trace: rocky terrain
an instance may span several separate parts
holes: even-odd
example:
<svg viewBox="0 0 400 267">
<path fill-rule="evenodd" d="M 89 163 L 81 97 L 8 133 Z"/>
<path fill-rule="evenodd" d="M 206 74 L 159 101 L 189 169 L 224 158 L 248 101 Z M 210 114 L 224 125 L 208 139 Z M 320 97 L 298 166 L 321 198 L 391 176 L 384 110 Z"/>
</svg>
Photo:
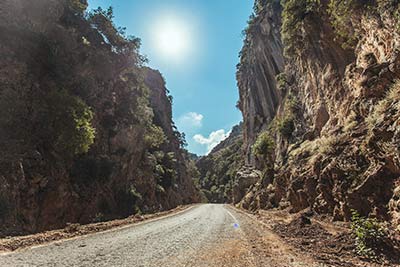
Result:
<svg viewBox="0 0 400 267">
<path fill-rule="evenodd" d="M 332 215 L 335 220 L 349 220 L 353 209 L 365 216 L 369 215 L 391 223 L 395 227 L 399 226 L 399 185 L 400 181 L 399 140 L 399 93 L 400 85 L 397 81 L 400 74 L 399 66 L 399 7 L 397 1 L 272 1 L 256 1 L 254 10 L 255 14 L 250 18 L 237 75 L 240 97 L 239 106 L 243 114 L 244 122 L 243 128 L 244 156 L 246 163 L 259 170 L 259 180 L 242 200 L 241 206 L 252 209 L 271 207 L 290 208 L 294 213 L 309 207 L 321 214 Z"/>
<path fill-rule="evenodd" d="M 184 139 L 173 124 L 171 108 L 172 100 L 160 73 L 143 66 L 146 60 L 139 52 L 140 42 L 138 38 L 125 36 L 124 29 L 114 25 L 112 9 L 105 10 L 99 9 L 86 13 L 87 3 L 82 0 L 42 0 L 38 1 L 6 0 L 0 3 L 0 125 L 0 235 L 29 233 L 63 227 L 68 223 L 85 223 L 123 217 L 144 212 L 153 212 L 172 208 L 184 203 L 191 203 L 199 200 L 198 194 L 191 177 L 189 154 L 183 149 Z"/>
<path fill-rule="evenodd" d="M 167 226 L 156 223 L 143 229 L 156 235 L 150 236 L 153 249 L 145 252 L 146 232 L 126 230 L 122 235 L 104 234 L 111 241 L 120 241 L 110 255 L 122 251 L 121 257 L 109 257 L 110 261 L 129 264 L 131 233 L 142 243 L 134 243 L 143 251 L 142 256 L 150 262 L 160 250 L 166 258 L 170 250 L 163 244 L 171 244 L 176 262 L 220 266 L 281 266 L 279 260 L 289 266 L 326 264 L 330 266 L 398 266 L 400 262 L 400 36 L 400 2 L 395 0 L 256 0 L 244 34 L 244 43 L 237 68 L 237 81 L 240 98 L 237 106 L 243 114 L 243 122 L 232 129 L 230 136 L 212 150 L 207 156 L 199 157 L 185 150 L 185 135 L 178 131 L 172 119 L 172 99 L 161 73 L 145 66 L 146 58 L 140 54 L 140 39 L 126 35 L 125 29 L 114 25 L 112 8 L 87 11 L 86 0 L 3 0 L 0 4 L 0 186 L 0 237 L 32 233 L 60 228 L 65 230 L 35 235 L 37 239 L 3 239 L 0 245 L 13 250 L 26 241 L 26 246 L 47 241 L 103 230 L 141 220 L 141 214 L 162 211 L 184 204 L 205 201 L 220 203 L 229 202 L 254 214 L 250 216 L 231 207 L 216 205 L 202 205 L 185 215 L 167 220 Z M 97 261 L 97 246 L 108 250 L 100 234 L 91 241 L 87 260 Z M 34 256 L 29 250 L 23 257 L 27 262 L 31 258 L 51 264 L 47 247 Z M 80 261 L 60 250 L 59 258 Z M 14 254 L 6 259 L 17 265 L 20 259 Z M 186 242 L 194 242 L 196 249 L 188 253 Z M 244 223 L 243 232 L 236 231 L 239 225 L 235 215 Z M 197 244 L 194 232 L 203 237 L 201 244 Z M 163 243 L 157 243 L 157 236 L 163 236 Z M 176 263 L 167 257 L 168 265 Z"/>
<path fill-rule="evenodd" d="M 284 210 L 294 214 L 306 210 L 310 217 L 322 217 L 324 222 L 341 221 L 352 221 L 353 228 L 341 236 L 343 242 L 358 244 L 354 249 L 360 254 L 371 256 L 372 245 L 365 241 L 365 233 L 358 230 L 379 229 L 379 222 L 391 239 L 389 247 L 381 243 L 374 245 L 377 250 L 384 248 L 395 256 L 399 251 L 400 215 L 400 81 L 400 45 L 399 41 L 400 25 L 400 2 L 391 0 L 361 1 L 301 0 L 256 0 L 253 13 L 244 32 L 245 38 L 237 70 L 237 80 L 240 96 L 238 106 L 243 115 L 242 136 L 242 149 L 235 150 L 242 158 L 235 167 L 235 174 L 223 173 L 218 176 L 228 178 L 226 185 L 234 185 L 225 198 L 240 207 L 256 212 L 271 209 Z M 295 221 L 282 224 L 273 229 L 302 249 L 310 246 L 310 252 L 318 248 L 333 246 L 319 241 L 327 234 L 310 221 L 310 227 Z M 226 163 L 215 150 L 200 161 L 199 169 L 208 162 L 200 178 L 203 187 L 209 180 L 209 176 Z M 381 238 L 373 233 L 370 241 Z M 225 188 L 223 183 L 217 182 L 216 187 Z M 318 253 L 317 257 L 326 257 Z"/>
</svg>

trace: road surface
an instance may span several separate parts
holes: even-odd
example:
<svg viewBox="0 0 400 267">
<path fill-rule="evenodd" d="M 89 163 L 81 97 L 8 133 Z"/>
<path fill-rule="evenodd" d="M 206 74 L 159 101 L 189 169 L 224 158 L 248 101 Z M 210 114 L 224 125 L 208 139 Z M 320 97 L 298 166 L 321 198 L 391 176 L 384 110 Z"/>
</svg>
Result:
<svg viewBox="0 0 400 267">
<path fill-rule="evenodd" d="M 241 266 L 312 266 L 296 262 L 290 254 L 285 255 L 285 249 L 280 247 L 279 241 L 265 235 L 266 231 L 255 228 L 259 227 L 247 216 L 226 205 L 210 204 L 204 204 L 195 206 L 185 211 L 175 215 L 111 231 L 91 235 L 23 250 L 7 254 L 0 255 L 0 266 L 103 266 L 168 267 L 191 266 L 196 267 Z"/>
</svg>

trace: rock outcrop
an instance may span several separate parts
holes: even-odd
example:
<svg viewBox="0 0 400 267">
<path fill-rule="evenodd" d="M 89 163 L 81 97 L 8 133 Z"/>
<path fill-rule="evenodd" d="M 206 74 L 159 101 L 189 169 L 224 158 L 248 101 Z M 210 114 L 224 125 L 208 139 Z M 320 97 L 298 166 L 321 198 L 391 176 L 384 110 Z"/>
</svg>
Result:
<svg viewBox="0 0 400 267">
<path fill-rule="evenodd" d="M 249 191 L 242 204 L 251 208 L 278 207 L 290 207 L 293 212 L 310 207 L 318 213 L 330 214 L 336 219 L 349 219 L 352 208 L 364 215 L 370 215 L 399 224 L 398 189 L 400 173 L 398 137 L 399 127 L 399 96 L 400 85 L 397 81 L 400 75 L 398 3 L 393 1 L 281 1 L 268 1 L 256 1 L 256 13 L 250 22 L 237 73 L 240 96 L 240 106 L 244 119 L 244 143 L 246 163 L 258 168 L 264 173 L 257 184 Z M 267 157 L 270 164 L 263 164 L 262 157 L 255 157 L 253 148 L 259 135 L 266 132 L 274 140 L 273 154 Z"/>
<path fill-rule="evenodd" d="M 248 28 L 245 30 L 247 35 L 241 54 L 241 61 L 238 66 L 237 79 L 240 90 L 240 99 L 237 106 L 244 112 L 243 121 L 244 146 L 247 164 L 254 164 L 254 158 L 251 152 L 251 146 L 255 141 L 258 132 L 265 130 L 265 126 L 274 118 L 281 98 L 277 85 L 276 76 L 283 71 L 284 67 L 283 47 L 280 35 L 281 21 L 280 14 L 282 9 L 280 3 L 271 3 L 268 8 L 262 10 L 259 16 L 251 18 Z"/>
<path fill-rule="evenodd" d="M 143 57 L 138 53 L 139 39 L 124 36 L 123 29 L 118 29 L 112 21 L 112 9 L 94 11 L 84 16 L 87 3 L 81 0 L 42 0 L 38 1 L 6 0 L 0 3 L 0 143 L 2 148 L 0 155 L 0 234 L 17 234 L 34 232 L 62 227 L 67 223 L 84 223 L 122 217 L 141 212 L 150 212 L 169 209 L 181 204 L 199 201 L 199 196 L 188 170 L 189 155 L 182 147 L 182 136 L 174 127 L 171 117 L 171 102 L 161 74 L 156 71 L 143 67 Z"/>
</svg>

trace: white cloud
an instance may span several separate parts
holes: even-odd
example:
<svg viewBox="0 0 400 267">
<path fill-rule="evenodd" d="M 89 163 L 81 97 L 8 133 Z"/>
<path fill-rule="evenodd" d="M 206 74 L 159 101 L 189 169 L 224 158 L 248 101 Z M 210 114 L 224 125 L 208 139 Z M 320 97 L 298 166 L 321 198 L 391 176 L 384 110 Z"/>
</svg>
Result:
<svg viewBox="0 0 400 267">
<path fill-rule="evenodd" d="M 229 136 L 230 132 L 225 133 L 225 130 L 221 129 L 210 133 L 212 134 L 210 134 L 208 137 L 204 137 L 204 136 L 200 134 L 196 134 L 193 138 L 196 142 L 207 147 L 207 153 L 211 152 L 212 149 L 216 146 L 222 141 L 224 140 Z"/>
<path fill-rule="evenodd" d="M 179 117 L 177 121 L 177 125 L 180 131 L 189 132 L 194 130 L 192 129 L 197 129 L 202 127 L 202 123 L 204 116 L 201 114 L 194 112 L 189 112 Z"/>
</svg>

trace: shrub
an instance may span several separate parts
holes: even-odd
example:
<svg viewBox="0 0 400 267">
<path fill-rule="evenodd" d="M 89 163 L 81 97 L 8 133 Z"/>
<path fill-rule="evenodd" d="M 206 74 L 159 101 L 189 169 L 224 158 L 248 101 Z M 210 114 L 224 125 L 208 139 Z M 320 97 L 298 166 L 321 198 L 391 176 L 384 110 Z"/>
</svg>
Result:
<svg viewBox="0 0 400 267">
<path fill-rule="evenodd" d="M 318 149 L 318 152 L 325 155 L 333 155 L 337 153 L 339 151 L 340 147 L 339 147 L 343 139 L 343 136 L 330 136 L 326 137 L 324 136 L 316 140 Z"/>
<path fill-rule="evenodd" d="M 160 147 L 163 143 L 165 143 L 167 139 L 162 128 L 154 125 L 150 125 L 152 126 L 148 127 L 147 132 L 145 136 L 145 141 L 147 145 L 151 148 L 156 148 Z"/>
<path fill-rule="evenodd" d="M 175 157 L 175 153 L 171 152 L 165 153 L 161 151 L 153 151 L 155 161 L 153 165 L 153 174 L 156 179 L 158 184 L 164 189 L 166 189 L 172 186 L 176 183 L 178 176 L 178 172 L 176 171 L 177 167 L 177 160 Z"/>
<path fill-rule="evenodd" d="M 356 253 L 362 256 L 370 258 L 375 258 L 376 256 L 375 247 L 381 242 L 385 236 L 385 231 L 381 225 L 376 219 L 372 218 L 367 218 L 363 217 L 356 211 L 352 209 L 352 219 L 351 226 L 352 234 L 355 239 L 356 249 Z"/>
<path fill-rule="evenodd" d="M 280 92 L 284 92 L 286 86 L 288 82 L 287 79 L 286 73 L 283 72 L 279 74 L 276 77 L 277 84 L 277 88 L 278 88 Z"/>
<path fill-rule="evenodd" d="M 369 115 L 366 119 L 368 126 L 370 130 L 374 128 L 377 125 L 383 123 L 385 120 L 385 114 L 389 110 L 391 106 L 395 107 L 397 113 L 400 109 L 399 105 L 394 105 L 395 103 L 399 103 L 400 101 L 400 81 L 396 81 L 391 87 L 386 94 L 386 96 L 376 104 L 374 110 Z"/>
<path fill-rule="evenodd" d="M 282 135 L 282 136 L 286 138 L 290 138 L 291 137 L 294 130 L 295 130 L 294 117 L 289 115 L 278 121 L 277 126 L 278 130 Z"/>
<path fill-rule="evenodd" d="M 299 45 L 304 45 L 301 27 L 303 23 L 305 18 L 309 15 L 318 11 L 320 4 L 320 0 L 289 0 L 284 2 L 284 8 L 282 14 L 282 39 L 285 46 L 284 52 L 285 56 L 289 56 L 296 53 L 297 51 L 301 51 L 304 47 Z"/>
<path fill-rule="evenodd" d="M 253 152 L 255 156 L 264 157 L 272 153 L 275 148 L 275 144 L 273 139 L 268 132 L 262 132 L 257 138 L 257 139 L 252 148 L 253 148 Z"/>
<path fill-rule="evenodd" d="M 86 153 L 94 142 L 95 134 L 95 130 L 91 124 L 93 117 L 93 113 L 89 107 L 78 97 L 70 95 L 66 90 L 54 90 L 47 95 L 46 94 L 45 105 L 47 106 L 47 110 L 41 112 L 41 119 L 49 126 L 43 134 L 42 137 L 47 142 L 54 143 L 53 145 L 58 153 L 68 155 L 68 156 L 77 154 Z"/>
<path fill-rule="evenodd" d="M 358 126 L 357 115 L 354 111 L 351 111 L 349 115 L 346 119 L 344 123 L 343 131 L 346 132 L 352 131 L 352 130 Z"/>
<path fill-rule="evenodd" d="M 394 20 L 396 27 L 396 28 L 399 32 L 400 28 L 400 2 L 397 0 L 377 0 L 377 9 L 379 13 L 386 13 L 384 12 L 390 11 L 393 15 Z"/>
<path fill-rule="evenodd" d="M 129 192 L 129 194 L 134 201 L 135 202 L 140 201 L 138 200 L 142 200 L 142 196 L 137 190 L 134 186 L 131 186 Z"/>
<path fill-rule="evenodd" d="M 116 208 L 118 213 L 122 214 L 122 216 L 129 216 L 133 214 L 137 214 L 141 212 L 139 206 L 141 203 L 143 197 L 142 196 L 132 184 L 130 187 L 124 188 L 119 189 L 116 193 Z"/>
<path fill-rule="evenodd" d="M 161 185 L 157 184 L 156 187 L 156 192 L 161 193 L 165 193 L 165 190 Z"/>
<path fill-rule="evenodd" d="M 285 101 L 285 112 L 287 112 L 291 114 L 299 114 L 299 113 L 301 110 L 301 106 L 300 102 L 297 97 L 298 96 L 292 95 L 294 94 L 289 94 L 286 100 Z"/>
<path fill-rule="evenodd" d="M 355 32 L 351 22 L 351 17 L 352 11 L 354 4 L 355 0 L 346 1 L 338 0 L 340 1 L 334 0 L 335 1 L 330 0 L 328 7 L 328 10 L 331 20 L 332 25 L 338 38 L 340 38 L 343 42 L 342 44 L 343 48 L 348 48 L 354 46 L 357 40 Z"/>
<path fill-rule="evenodd" d="M 372 0 L 331 0 L 328 5 L 328 12 L 330 16 L 331 22 L 336 34 L 342 45 L 344 49 L 350 48 L 354 48 L 359 38 L 351 19 L 354 15 L 354 11 L 365 9 L 368 11 L 375 11 L 376 5 L 375 7 L 376 1 Z"/>
</svg>

